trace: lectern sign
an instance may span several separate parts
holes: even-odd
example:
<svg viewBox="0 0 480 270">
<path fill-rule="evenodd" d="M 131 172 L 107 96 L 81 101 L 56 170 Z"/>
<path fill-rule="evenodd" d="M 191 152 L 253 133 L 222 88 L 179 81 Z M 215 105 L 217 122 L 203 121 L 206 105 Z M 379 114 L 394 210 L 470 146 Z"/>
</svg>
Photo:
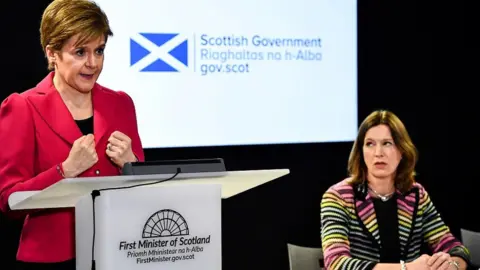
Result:
<svg viewBox="0 0 480 270">
<path fill-rule="evenodd" d="M 95 243 L 94 248 L 96 270 L 133 270 L 137 269 L 148 270 L 159 270 L 163 269 L 174 270 L 193 269 L 221 270 L 221 190 L 220 185 L 177 185 L 172 186 L 152 187 L 140 187 L 128 189 L 102 191 L 95 201 Z M 77 269 L 86 270 L 91 269 L 92 255 L 92 242 L 93 232 L 88 234 L 89 227 L 85 221 L 80 227 L 77 221 Z M 77 207 L 77 219 L 88 220 L 89 216 L 94 216 L 86 210 L 92 209 L 91 197 L 87 196 L 81 200 Z"/>
<path fill-rule="evenodd" d="M 119 250 L 124 251 L 125 257 L 133 260 L 138 264 L 168 262 L 173 262 L 184 260 L 194 260 L 202 255 L 203 251 L 207 249 L 211 241 L 211 235 L 203 236 L 191 235 L 189 229 L 187 220 L 177 211 L 170 209 L 162 209 L 151 215 L 146 222 L 141 233 L 142 239 L 133 241 L 129 240 L 119 242 Z"/>
</svg>

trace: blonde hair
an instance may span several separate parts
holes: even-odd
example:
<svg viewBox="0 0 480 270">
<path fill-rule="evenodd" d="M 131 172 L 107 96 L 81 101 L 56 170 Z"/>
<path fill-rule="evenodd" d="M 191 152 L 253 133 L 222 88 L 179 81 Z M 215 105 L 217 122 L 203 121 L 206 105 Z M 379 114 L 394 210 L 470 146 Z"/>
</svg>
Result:
<svg viewBox="0 0 480 270">
<path fill-rule="evenodd" d="M 46 55 L 46 47 L 49 46 L 56 51 L 60 51 L 67 40 L 76 35 L 81 34 L 75 45 L 82 44 L 85 42 L 103 35 L 106 43 L 109 36 L 114 36 L 109 24 L 108 19 L 106 15 L 95 2 L 86 0 L 54 0 L 45 10 L 42 16 L 40 28 L 40 33 L 41 45 Z M 54 64 L 49 61 L 48 70 L 54 70 Z"/>
<path fill-rule="evenodd" d="M 390 111 L 384 110 L 377 110 L 368 115 L 359 128 L 358 134 L 351 151 L 348 162 L 348 171 L 351 177 L 350 184 L 359 184 L 366 181 L 367 169 L 363 155 L 363 145 L 367 131 L 371 128 L 382 124 L 388 126 L 392 135 L 395 144 L 401 153 L 402 157 L 396 171 L 395 182 L 396 188 L 402 192 L 406 192 L 411 188 L 415 181 L 415 168 L 418 157 L 418 152 L 409 135 L 404 125 L 398 117 Z"/>
</svg>

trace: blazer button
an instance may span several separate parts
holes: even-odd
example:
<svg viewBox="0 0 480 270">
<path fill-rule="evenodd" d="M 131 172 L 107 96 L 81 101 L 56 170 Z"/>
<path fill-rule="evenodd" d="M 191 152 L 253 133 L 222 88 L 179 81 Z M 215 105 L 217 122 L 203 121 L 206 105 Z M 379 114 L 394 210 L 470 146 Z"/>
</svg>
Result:
<svg viewBox="0 0 480 270">
<path fill-rule="evenodd" d="M 97 169 L 95 172 L 96 175 L 100 175 L 100 170 Z"/>
</svg>

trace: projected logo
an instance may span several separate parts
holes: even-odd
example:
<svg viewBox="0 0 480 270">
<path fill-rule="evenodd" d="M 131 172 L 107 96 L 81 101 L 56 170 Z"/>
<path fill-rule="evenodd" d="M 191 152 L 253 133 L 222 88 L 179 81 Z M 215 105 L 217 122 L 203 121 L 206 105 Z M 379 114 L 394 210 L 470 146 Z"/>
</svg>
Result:
<svg viewBox="0 0 480 270">
<path fill-rule="evenodd" d="M 265 70 L 280 65 L 271 62 L 284 62 L 286 66 L 290 66 L 295 62 L 309 62 L 322 60 L 321 43 L 321 37 L 281 37 L 258 35 L 245 35 L 239 34 L 231 35 L 200 33 L 181 34 L 177 33 L 146 33 L 142 32 L 130 37 L 130 65 L 132 70 L 142 72 L 170 72 L 195 73 L 201 76 L 220 74 L 248 74 L 257 70 Z"/>
<path fill-rule="evenodd" d="M 135 36 L 130 38 L 130 66 L 142 72 L 176 72 L 184 70 L 188 68 L 188 39 L 181 35 L 174 33 L 140 33 Z"/>
</svg>

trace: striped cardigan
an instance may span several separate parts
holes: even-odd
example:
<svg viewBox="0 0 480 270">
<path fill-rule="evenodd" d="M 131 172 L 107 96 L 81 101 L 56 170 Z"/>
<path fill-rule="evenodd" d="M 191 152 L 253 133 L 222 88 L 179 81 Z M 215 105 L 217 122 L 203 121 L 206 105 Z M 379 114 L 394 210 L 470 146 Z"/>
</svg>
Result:
<svg viewBox="0 0 480 270">
<path fill-rule="evenodd" d="M 381 243 L 372 197 L 366 190 L 365 185 L 352 186 L 345 180 L 330 187 L 323 195 L 321 205 L 321 230 L 322 246 L 324 254 L 324 261 L 326 269 L 372 269 L 380 259 L 379 251 Z M 424 241 L 433 253 L 441 251 L 450 253 L 451 256 L 460 256 L 468 263 L 470 262 L 468 250 L 450 233 L 449 228 L 445 225 L 425 189 L 417 182 L 409 192 L 403 194 L 397 191 L 397 198 L 399 225 L 398 227 L 400 240 L 401 258 L 408 263 L 421 256 L 421 246 Z"/>
</svg>

